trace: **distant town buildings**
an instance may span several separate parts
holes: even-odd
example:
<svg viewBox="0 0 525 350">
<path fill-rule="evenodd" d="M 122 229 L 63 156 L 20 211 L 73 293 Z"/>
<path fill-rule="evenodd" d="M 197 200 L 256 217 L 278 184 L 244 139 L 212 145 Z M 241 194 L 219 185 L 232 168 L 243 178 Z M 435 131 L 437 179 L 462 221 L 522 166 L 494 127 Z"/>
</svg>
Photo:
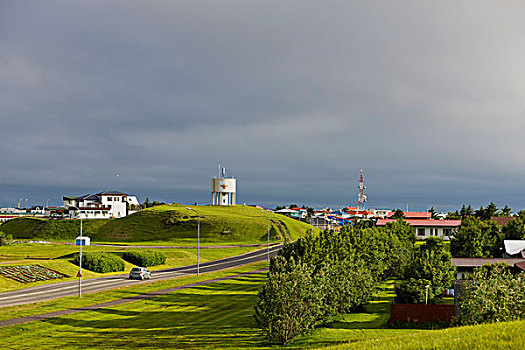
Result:
<svg viewBox="0 0 525 350">
<path fill-rule="evenodd" d="M 8 221 L 15 218 L 24 217 L 44 217 L 45 210 L 43 206 L 36 206 L 28 209 L 12 208 L 0 208 L 0 223 Z"/>
</svg>

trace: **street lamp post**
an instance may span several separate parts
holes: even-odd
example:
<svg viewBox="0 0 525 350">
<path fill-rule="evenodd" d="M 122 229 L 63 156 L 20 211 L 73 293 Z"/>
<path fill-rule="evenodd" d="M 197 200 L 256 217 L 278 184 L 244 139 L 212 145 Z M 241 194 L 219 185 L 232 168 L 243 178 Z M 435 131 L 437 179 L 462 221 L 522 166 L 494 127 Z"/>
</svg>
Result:
<svg viewBox="0 0 525 350">
<path fill-rule="evenodd" d="M 270 223 L 269 212 L 266 211 L 267 217 L 267 257 L 268 263 L 270 260 Z M 261 210 L 262 213 L 264 213 L 266 212 Z"/>
<path fill-rule="evenodd" d="M 196 214 L 198 219 L 197 236 L 197 276 L 201 275 L 200 274 L 200 217 L 197 211 L 196 210 L 189 207 L 185 208 L 192 211 L 194 211 Z"/>
<path fill-rule="evenodd" d="M 81 240 L 80 245 L 80 253 L 79 268 L 79 272 L 78 274 L 79 278 L 79 282 L 78 297 L 81 298 L 81 289 L 82 271 L 82 247 L 83 243 Z M 82 227 L 83 222 L 81 217 L 80 222 L 80 237 L 82 237 Z"/>
</svg>

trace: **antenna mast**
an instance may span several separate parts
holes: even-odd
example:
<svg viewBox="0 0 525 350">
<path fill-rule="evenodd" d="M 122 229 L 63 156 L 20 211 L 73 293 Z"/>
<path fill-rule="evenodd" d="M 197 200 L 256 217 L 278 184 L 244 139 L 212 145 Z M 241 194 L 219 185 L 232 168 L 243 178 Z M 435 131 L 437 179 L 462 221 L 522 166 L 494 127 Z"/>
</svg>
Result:
<svg viewBox="0 0 525 350">
<path fill-rule="evenodd" d="M 367 199 L 366 195 L 364 193 L 365 188 L 366 190 L 366 186 L 364 184 L 364 174 L 362 169 L 360 169 L 360 176 L 358 188 L 359 189 L 358 196 L 358 211 L 361 211 L 365 209 L 365 203 Z"/>
</svg>

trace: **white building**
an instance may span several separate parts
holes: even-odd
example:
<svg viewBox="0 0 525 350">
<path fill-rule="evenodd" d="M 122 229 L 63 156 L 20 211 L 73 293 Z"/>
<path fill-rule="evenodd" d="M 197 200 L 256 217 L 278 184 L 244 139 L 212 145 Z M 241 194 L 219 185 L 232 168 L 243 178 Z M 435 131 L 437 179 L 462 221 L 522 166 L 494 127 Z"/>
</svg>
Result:
<svg viewBox="0 0 525 350">
<path fill-rule="evenodd" d="M 127 209 L 128 201 L 128 195 L 124 193 L 116 191 L 106 191 L 95 194 L 97 195 L 90 194 L 78 197 L 72 197 L 64 196 L 63 201 L 64 207 L 68 209 L 70 218 L 97 219 L 125 217 L 128 213 Z"/>
<path fill-rule="evenodd" d="M 423 240 L 429 237 L 441 237 L 445 240 L 450 240 L 451 236 L 453 236 L 459 228 L 461 224 L 461 220 L 443 220 L 421 219 L 404 219 L 404 221 L 411 225 L 414 229 L 414 232 L 417 240 Z M 380 219 L 376 222 L 376 226 L 384 226 L 391 222 L 395 222 L 398 220 L 392 219 Z"/>
<path fill-rule="evenodd" d="M 236 179 L 232 177 L 227 179 L 225 168 L 221 168 L 221 173 L 219 178 L 213 178 L 211 184 L 211 201 L 212 205 L 227 206 L 236 205 Z"/>
</svg>

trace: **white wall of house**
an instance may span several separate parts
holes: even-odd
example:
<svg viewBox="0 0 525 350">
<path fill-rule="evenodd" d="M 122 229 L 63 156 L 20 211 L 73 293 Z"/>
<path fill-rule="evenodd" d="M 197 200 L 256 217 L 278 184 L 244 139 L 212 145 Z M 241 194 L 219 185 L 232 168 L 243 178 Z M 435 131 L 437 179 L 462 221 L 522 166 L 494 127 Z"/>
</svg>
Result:
<svg viewBox="0 0 525 350">
<path fill-rule="evenodd" d="M 127 201 L 130 205 L 134 205 L 138 206 L 141 204 L 138 201 L 137 197 L 136 196 L 128 195 L 127 197 Z"/>
<path fill-rule="evenodd" d="M 127 214 L 127 195 L 113 195 L 109 194 L 107 195 L 98 195 L 101 199 L 101 203 L 105 206 L 110 207 L 109 213 L 111 217 L 118 218 L 125 217 Z"/>
<path fill-rule="evenodd" d="M 450 236 L 454 233 L 456 228 L 450 227 L 415 227 L 414 230 L 417 240 L 423 240 L 429 237 L 441 237 L 445 240 L 450 240 Z"/>
</svg>

